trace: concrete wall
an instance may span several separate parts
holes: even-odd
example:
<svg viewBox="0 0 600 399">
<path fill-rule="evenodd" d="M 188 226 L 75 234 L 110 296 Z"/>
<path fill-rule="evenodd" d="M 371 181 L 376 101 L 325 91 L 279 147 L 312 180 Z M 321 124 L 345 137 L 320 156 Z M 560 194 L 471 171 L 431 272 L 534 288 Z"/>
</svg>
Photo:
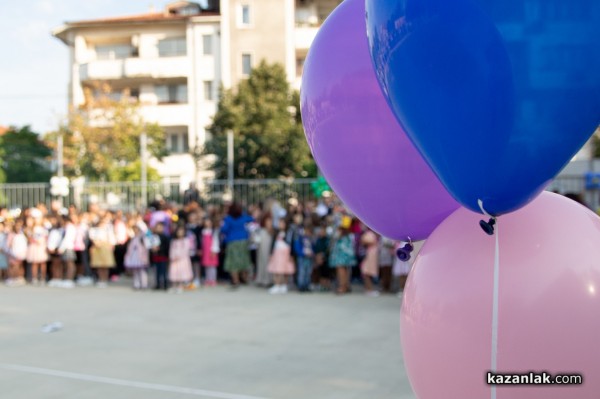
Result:
<svg viewBox="0 0 600 399">
<path fill-rule="evenodd" d="M 291 82 L 296 69 L 291 69 L 293 54 L 293 45 L 294 41 L 293 34 L 294 14 L 293 0 L 223 0 L 222 3 L 226 3 L 222 10 L 227 10 L 228 16 L 224 13 L 223 30 L 227 31 L 229 47 L 227 51 L 230 59 L 229 72 L 230 78 L 223 82 L 228 86 L 236 86 L 239 81 L 244 78 L 242 71 L 242 54 L 251 54 L 253 67 L 258 65 L 263 59 L 270 63 L 279 63 L 285 67 Z M 242 25 L 242 8 L 245 4 L 250 7 L 250 25 Z M 292 45 L 292 52 L 289 51 Z"/>
</svg>

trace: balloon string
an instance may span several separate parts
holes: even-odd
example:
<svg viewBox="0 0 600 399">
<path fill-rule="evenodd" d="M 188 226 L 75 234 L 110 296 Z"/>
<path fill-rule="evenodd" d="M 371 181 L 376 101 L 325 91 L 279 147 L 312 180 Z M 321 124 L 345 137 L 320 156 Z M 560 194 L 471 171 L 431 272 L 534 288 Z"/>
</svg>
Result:
<svg viewBox="0 0 600 399">
<path fill-rule="evenodd" d="M 492 333 L 491 364 L 491 372 L 496 374 L 497 370 L 498 338 L 499 301 L 499 267 L 500 269 L 499 260 L 499 227 L 496 223 L 495 246 L 495 253 L 493 279 L 493 299 L 492 322 Z M 491 385 L 491 399 L 496 399 L 496 385 Z"/>
<path fill-rule="evenodd" d="M 477 202 L 480 209 L 483 214 L 488 217 L 493 218 L 493 216 L 488 213 L 484 208 L 483 205 L 483 201 L 480 199 L 478 199 Z"/>
</svg>

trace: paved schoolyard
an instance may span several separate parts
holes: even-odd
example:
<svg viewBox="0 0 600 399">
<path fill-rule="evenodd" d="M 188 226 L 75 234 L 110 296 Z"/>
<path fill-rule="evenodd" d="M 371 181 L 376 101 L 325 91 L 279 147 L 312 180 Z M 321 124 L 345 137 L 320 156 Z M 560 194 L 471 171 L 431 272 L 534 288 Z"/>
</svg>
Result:
<svg viewBox="0 0 600 399">
<path fill-rule="evenodd" d="M 403 366 L 399 344 L 398 322 L 401 299 L 394 296 L 371 298 L 358 293 L 338 298 L 331 294 L 291 294 L 274 297 L 259 289 L 246 286 L 233 293 L 222 287 L 184 293 L 180 295 L 154 292 L 135 292 L 124 286 L 101 289 L 89 287 L 70 290 L 32 287 L 8 288 L 1 286 L 0 291 L 0 398 L 26 398 L 115 398 L 174 399 L 178 398 L 265 399 L 414 399 Z M 55 321 L 63 322 L 63 330 L 51 333 L 40 332 L 43 325 Z"/>
</svg>

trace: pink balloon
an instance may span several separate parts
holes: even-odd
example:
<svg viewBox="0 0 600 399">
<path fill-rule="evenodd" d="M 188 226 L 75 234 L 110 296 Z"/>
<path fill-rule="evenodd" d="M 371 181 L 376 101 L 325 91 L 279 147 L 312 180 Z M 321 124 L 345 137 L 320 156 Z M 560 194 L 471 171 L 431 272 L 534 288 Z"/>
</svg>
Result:
<svg viewBox="0 0 600 399">
<path fill-rule="evenodd" d="M 498 353 L 498 372 L 514 373 L 545 372 L 553 374 L 583 373 L 583 385 L 543 386 L 524 385 L 498 386 L 497 399 L 598 399 L 600 393 L 600 218 L 579 204 L 556 194 L 545 192 L 530 204 L 515 212 L 501 217 L 498 222 L 500 257 Z M 482 233 L 478 223 L 482 216 L 460 208 L 443 222 L 432 234 L 419 254 L 407 283 L 401 314 L 401 340 L 406 367 L 411 384 L 419 399 L 490 399 L 490 386 L 486 385 L 486 374 L 491 364 L 492 301 L 495 238 Z"/>
<path fill-rule="evenodd" d="M 366 34 L 365 0 L 344 0 L 328 18 L 320 29 L 310 49 L 304 65 L 301 95 L 301 110 L 307 141 L 319 168 L 335 192 L 354 213 L 373 230 L 390 238 L 404 240 L 410 237 L 414 240 L 425 239 L 449 215 L 458 208 L 458 204 L 449 194 L 423 159 L 395 118 L 380 89 L 371 61 Z"/>
</svg>

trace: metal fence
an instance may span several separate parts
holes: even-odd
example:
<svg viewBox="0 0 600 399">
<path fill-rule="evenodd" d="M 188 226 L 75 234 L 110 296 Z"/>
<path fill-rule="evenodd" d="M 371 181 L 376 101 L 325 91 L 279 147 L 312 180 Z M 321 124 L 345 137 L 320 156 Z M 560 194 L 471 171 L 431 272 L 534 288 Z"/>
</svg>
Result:
<svg viewBox="0 0 600 399">
<path fill-rule="evenodd" d="M 233 193 L 230 193 L 227 180 L 202 181 L 198 183 L 202 205 L 217 204 L 232 198 L 244 204 L 258 203 L 271 198 L 284 202 L 292 198 L 302 201 L 315 198 L 310 184 L 316 179 L 262 179 L 260 180 L 233 180 Z M 65 206 L 74 205 L 81 209 L 87 209 L 89 205 L 95 203 L 108 208 L 129 211 L 141 208 L 144 202 L 142 196 L 143 191 L 141 182 L 89 182 L 82 184 L 74 184 L 70 186 L 69 195 L 62 200 Z M 52 200 L 49 183 L 18 183 L 16 184 L 0 184 L 0 204 L 10 208 L 22 208 L 42 203 L 49 205 Z M 583 194 L 587 203 L 595 209 L 600 205 L 600 193 L 596 190 L 586 190 L 584 176 L 578 175 L 558 176 L 546 189 L 563 193 L 571 192 Z M 184 192 L 188 187 L 175 180 L 165 180 L 158 182 L 148 182 L 146 189 L 146 204 L 156 199 L 163 199 L 170 202 L 182 203 Z"/>
<path fill-rule="evenodd" d="M 258 203 L 271 198 L 281 201 L 286 201 L 292 197 L 302 202 L 315 197 L 310 184 L 316 179 L 263 179 L 259 180 L 233 180 L 233 191 L 229 188 L 227 180 L 198 181 L 197 187 L 200 192 L 202 205 L 222 203 L 227 200 L 234 199 L 244 204 Z M 144 203 L 142 196 L 144 191 L 140 182 L 88 182 L 81 184 L 72 184 L 69 188 L 69 195 L 62 199 L 65 206 L 74 205 L 80 209 L 87 209 L 90 204 L 98 204 L 104 207 L 129 211 L 142 208 Z M 44 202 L 49 207 L 51 200 L 58 198 L 51 195 L 49 183 L 16 183 L 14 184 L 0 184 L 0 204 L 9 208 L 24 208 Z M 158 182 L 148 182 L 146 186 L 146 204 L 158 199 L 163 199 L 169 202 L 182 203 L 185 190 L 189 187 L 176 180 L 171 179 Z"/>
</svg>

